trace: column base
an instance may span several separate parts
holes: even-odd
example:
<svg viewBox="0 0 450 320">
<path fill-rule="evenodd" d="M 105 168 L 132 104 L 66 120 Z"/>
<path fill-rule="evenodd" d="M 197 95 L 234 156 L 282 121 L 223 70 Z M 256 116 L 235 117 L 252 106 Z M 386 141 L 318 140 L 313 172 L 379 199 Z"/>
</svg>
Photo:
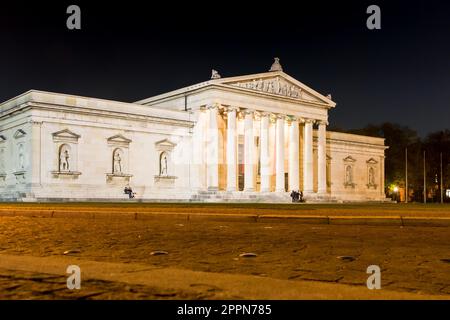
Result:
<svg viewBox="0 0 450 320">
<path fill-rule="evenodd" d="M 255 189 L 253 188 L 244 188 L 243 192 L 255 192 Z"/>
<path fill-rule="evenodd" d="M 237 190 L 237 188 L 233 187 L 235 188 L 227 188 L 226 191 L 229 192 L 236 192 Z"/>
<path fill-rule="evenodd" d="M 268 188 L 263 188 L 265 189 L 261 189 L 260 192 L 263 193 L 269 193 L 270 191 L 270 189 Z"/>
<path fill-rule="evenodd" d="M 220 189 L 217 187 L 207 187 L 207 191 L 217 191 Z"/>
</svg>

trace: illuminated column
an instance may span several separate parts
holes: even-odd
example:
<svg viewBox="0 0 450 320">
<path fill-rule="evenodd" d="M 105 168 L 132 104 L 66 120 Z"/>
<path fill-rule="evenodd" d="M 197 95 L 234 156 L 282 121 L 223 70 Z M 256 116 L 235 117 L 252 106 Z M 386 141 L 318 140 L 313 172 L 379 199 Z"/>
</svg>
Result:
<svg viewBox="0 0 450 320">
<path fill-rule="evenodd" d="M 207 146 L 206 151 L 207 155 L 206 159 L 207 167 L 207 189 L 214 191 L 218 190 L 219 158 L 219 137 L 217 117 L 218 115 L 218 105 L 212 105 L 208 107 L 208 119 L 207 142 Z"/>
<path fill-rule="evenodd" d="M 193 147 L 192 154 L 194 169 L 191 174 L 194 188 L 199 190 L 205 188 L 206 186 L 205 148 L 207 140 L 206 134 L 207 130 L 207 112 L 203 109 L 201 109 L 198 114 L 198 119 L 193 131 Z"/>
<path fill-rule="evenodd" d="M 236 132 L 236 118 L 237 108 L 233 107 L 229 107 L 227 110 L 227 146 L 226 150 L 227 164 L 227 191 L 236 191 L 237 179 L 237 148 L 236 141 L 237 137 Z"/>
<path fill-rule="evenodd" d="M 261 113 L 261 121 L 260 144 L 260 148 L 261 156 L 260 160 L 261 164 L 261 187 L 260 192 L 270 192 L 270 182 L 271 178 L 270 165 L 269 142 L 269 124 L 270 118 L 269 120 L 270 114 L 268 113 Z"/>
<path fill-rule="evenodd" d="M 298 120 L 295 118 L 293 118 L 290 123 L 289 140 L 289 173 L 288 178 L 289 176 L 289 191 L 294 190 L 299 190 L 299 133 Z"/>
<path fill-rule="evenodd" d="M 254 161 L 253 157 L 254 149 L 253 119 L 254 115 L 254 110 L 244 110 L 245 117 L 244 122 L 244 191 L 251 192 L 255 190 L 254 181 L 254 176 L 253 165 Z"/>
<path fill-rule="evenodd" d="M 381 156 L 380 159 L 380 195 L 381 193 L 383 200 L 385 197 L 385 156 Z"/>
<path fill-rule="evenodd" d="M 285 192 L 285 181 L 284 158 L 284 131 L 285 115 L 278 115 L 276 122 L 276 183 L 275 192 Z"/>
<path fill-rule="evenodd" d="M 304 193 L 313 193 L 313 123 L 314 121 L 310 119 L 305 119 L 304 132 L 304 163 L 303 167 L 304 173 L 303 171 L 304 183 Z"/>
<path fill-rule="evenodd" d="M 318 193 L 322 193 L 322 194 L 327 192 L 326 175 L 326 122 L 320 121 L 318 127 Z"/>
</svg>

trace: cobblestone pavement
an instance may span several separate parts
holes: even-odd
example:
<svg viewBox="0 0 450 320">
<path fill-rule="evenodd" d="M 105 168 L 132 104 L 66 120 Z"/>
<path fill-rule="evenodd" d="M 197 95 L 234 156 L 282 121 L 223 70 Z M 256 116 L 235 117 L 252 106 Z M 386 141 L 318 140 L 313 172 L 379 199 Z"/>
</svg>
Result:
<svg viewBox="0 0 450 320">
<path fill-rule="evenodd" d="M 74 250 L 74 256 L 89 260 L 128 263 L 138 263 L 164 267 L 173 267 L 199 271 L 252 275 L 282 279 L 315 281 L 365 286 L 368 275 L 365 271 L 369 265 L 380 265 L 382 272 L 382 289 L 431 294 L 450 294 L 450 232 L 448 228 L 326 225 L 306 225 L 280 221 L 275 222 L 221 221 L 202 219 L 188 221 L 175 216 L 167 217 L 161 216 L 149 217 L 144 220 L 124 218 L 60 218 L 15 216 L 17 217 L 0 217 L 0 254 L 43 256 L 62 256 L 65 251 Z M 0 270 L 0 298 L 73 298 L 66 292 L 56 290 L 67 278 Z M 193 297 L 181 292 L 160 292 L 148 287 L 131 286 L 103 281 L 89 281 L 89 292 L 77 298 L 132 298 L 207 298 L 207 296 Z M 255 253 L 257 257 L 247 258 L 238 256 L 245 252 Z M 155 250 L 166 250 L 168 255 L 150 255 Z"/>
<path fill-rule="evenodd" d="M 66 284 L 67 276 L 59 275 L 54 275 L 38 273 L 0 269 L 0 299 L 38 299 L 42 300 L 85 299 L 123 300 L 128 299 L 136 300 L 143 299 L 149 299 L 153 300 L 164 299 L 206 299 L 212 296 L 214 292 L 206 293 L 192 294 L 192 292 L 185 292 L 178 290 L 155 288 L 142 285 L 131 285 L 119 282 L 99 280 L 83 280 L 82 285 L 83 290 L 68 290 Z"/>
</svg>

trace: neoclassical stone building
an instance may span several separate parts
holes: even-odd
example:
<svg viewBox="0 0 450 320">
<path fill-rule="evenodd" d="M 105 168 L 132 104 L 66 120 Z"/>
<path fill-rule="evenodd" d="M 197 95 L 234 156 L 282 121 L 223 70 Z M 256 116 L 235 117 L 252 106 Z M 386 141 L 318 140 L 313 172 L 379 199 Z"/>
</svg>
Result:
<svg viewBox="0 0 450 320">
<path fill-rule="evenodd" d="M 213 69 L 211 80 L 133 103 L 127 103 L 31 90 L 0 105 L 0 196 L 1 200 L 28 201 L 60 199 L 67 200 L 98 200 L 127 198 L 123 191 L 125 186 L 130 186 L 136 194 L 136 199 L 148 200 L 225 201 L 249 201 L 286 202 L 290 190 L 301 190 L 309 201 L 384 201 L 384 139 L 327 131 L 328 112 L 336 106 L 330 95 L 324 96 L 283 72 L 279 62 L 276 58 L 269 72 L 244 76 L 223 78 Z"/>
</svg>

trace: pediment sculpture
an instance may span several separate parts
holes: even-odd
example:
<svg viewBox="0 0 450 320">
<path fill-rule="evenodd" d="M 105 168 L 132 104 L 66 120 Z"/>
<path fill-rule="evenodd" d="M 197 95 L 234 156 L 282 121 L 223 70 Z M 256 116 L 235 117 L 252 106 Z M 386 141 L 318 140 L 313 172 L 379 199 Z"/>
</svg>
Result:
<svg viewBox="0 0 450 320">
<path fill-rule="evenodd" d="M 273 94 L 279 95 L 287 97 L 301 99 L 303 94 L 302 89 L 295 85 L 279 77 L 269 78 L 265 79 L 261 78 L 248 81 L 233 83 L 230 85 L 248 89 Z"/>
</svg>

